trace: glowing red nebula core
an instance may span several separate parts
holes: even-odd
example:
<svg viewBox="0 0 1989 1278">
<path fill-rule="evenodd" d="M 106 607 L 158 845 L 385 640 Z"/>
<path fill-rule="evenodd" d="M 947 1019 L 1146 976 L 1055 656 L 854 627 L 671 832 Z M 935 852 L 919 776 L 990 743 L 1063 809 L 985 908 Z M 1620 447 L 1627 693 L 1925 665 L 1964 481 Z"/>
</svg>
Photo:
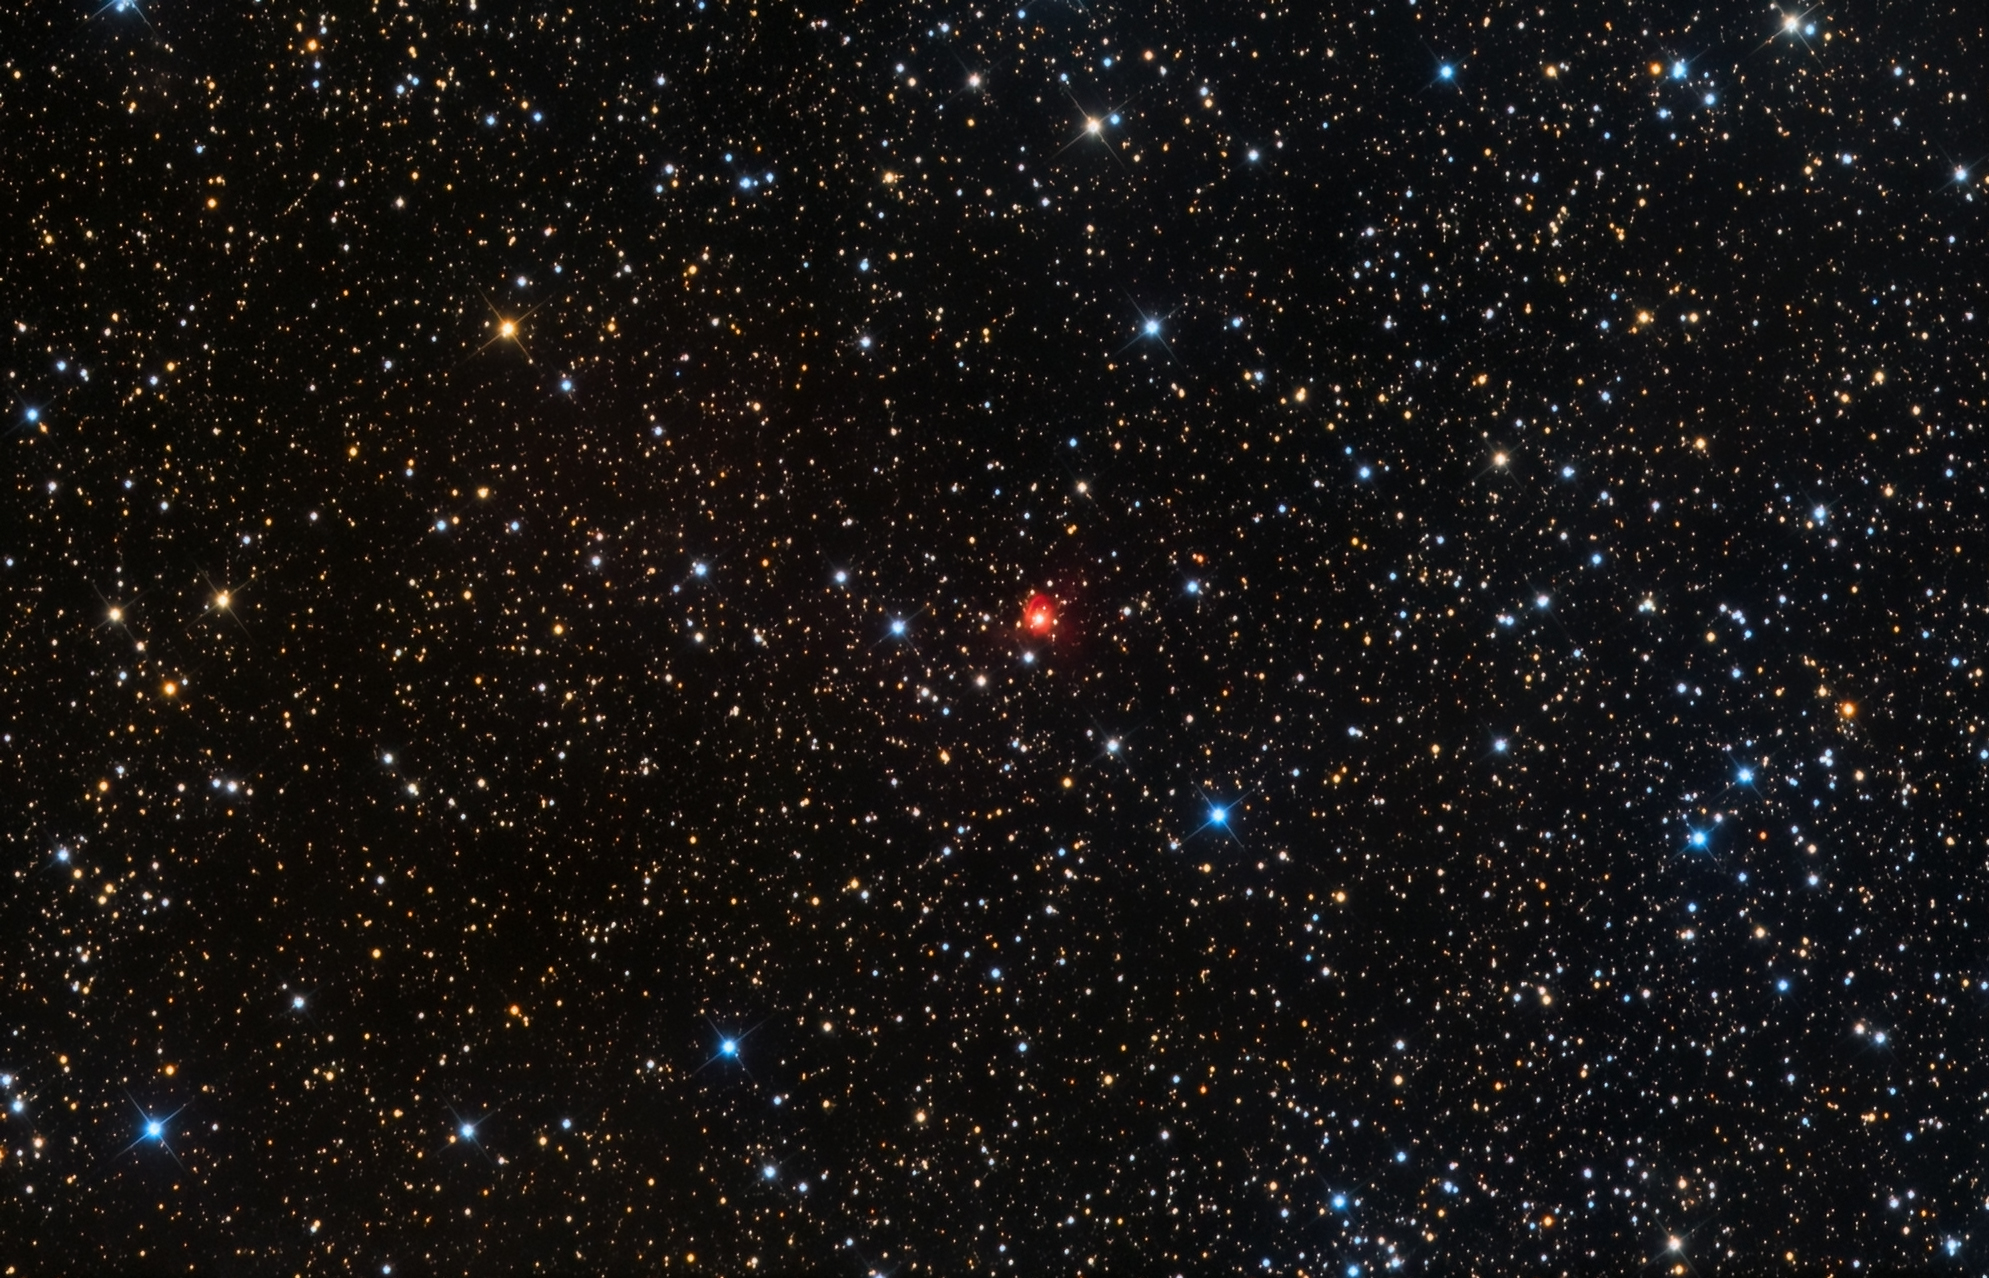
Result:
<svg viewBox="0 0 1989 1278">
<path fill-rule="evenodd" d="M 1023 617 L 1026 628 L 1031 632 L 1037 634 L 1047 634 L 1054 627 L 1056 618 L 1054 601 L 1046 595 L 1039 593 L 1032 596 L 1025 605 Z"/>
</svg>

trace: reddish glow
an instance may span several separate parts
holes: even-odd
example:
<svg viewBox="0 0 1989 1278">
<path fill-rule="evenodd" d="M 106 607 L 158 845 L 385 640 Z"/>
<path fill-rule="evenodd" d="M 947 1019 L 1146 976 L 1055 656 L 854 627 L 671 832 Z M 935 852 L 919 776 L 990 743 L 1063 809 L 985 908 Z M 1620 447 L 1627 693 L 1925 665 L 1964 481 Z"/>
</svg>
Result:
<svg viewBox="0 0 1989 1278">
<path fill-rule="evenodd" d="M 1030 598 L 1024 609 L 1024 624 L 1029 631 L 1040 635 L 1049 633 L 1055 624 L 1055 602 L 1044 594 L 1038 593 Z"/>
</svg>

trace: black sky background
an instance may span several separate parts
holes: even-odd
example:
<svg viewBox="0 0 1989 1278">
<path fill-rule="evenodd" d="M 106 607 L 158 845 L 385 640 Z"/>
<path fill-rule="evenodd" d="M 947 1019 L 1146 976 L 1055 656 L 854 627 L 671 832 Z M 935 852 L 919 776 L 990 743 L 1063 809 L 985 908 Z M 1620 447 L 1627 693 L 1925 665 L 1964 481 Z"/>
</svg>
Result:
<svg viewBox="0 0 1989 1278">
<path fill-rule="evenodd" d="M 27 6 L 0 19 L 8 480 L 0 734 L 10 793 L 0 1233 L 22 1271 L 1304 1272 L 1959 1267 L 1983 1261 L 1981 1015 L 1989 981 L 1972 929 L 1983 866 L 1981 218 L 1988 195 L 1969 11 L 1852 4 L 1787 11 L 1659 5 L 1220 9 L 448 5 L 192 8 Z M 1022 624 L 1038 591 L 1055 603 L 1053 635 Z"/>
</svg>

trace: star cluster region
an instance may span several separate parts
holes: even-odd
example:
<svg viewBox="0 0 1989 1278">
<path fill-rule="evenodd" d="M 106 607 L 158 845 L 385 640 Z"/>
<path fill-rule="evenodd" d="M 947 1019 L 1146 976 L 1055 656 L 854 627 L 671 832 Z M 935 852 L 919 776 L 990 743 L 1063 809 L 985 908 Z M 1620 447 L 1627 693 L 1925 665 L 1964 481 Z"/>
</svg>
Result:
<svg viewBox="0 0 1989 1278">
<path fill-rule="evenodd" d="M 0 754 L 10 778 L 5 1012 L 0 1014 L 0 1228 L 27 1269 L 1280 1274 L 1989 1265 L 1981 1049 L 1982 693 L 1983 119 L 1965 7 L 1592 5 L 1162 8 L 759 5 L 209 7 L 17 7 L 0 44 L 7 527 L 0 534 Z"/>
</svg>

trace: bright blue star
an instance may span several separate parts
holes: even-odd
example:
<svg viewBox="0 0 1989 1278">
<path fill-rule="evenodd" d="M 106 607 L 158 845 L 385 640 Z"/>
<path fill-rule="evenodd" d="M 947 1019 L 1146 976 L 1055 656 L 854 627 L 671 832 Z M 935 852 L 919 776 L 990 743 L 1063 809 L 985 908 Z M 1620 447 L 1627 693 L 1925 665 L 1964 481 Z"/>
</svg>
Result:
<svg viewBox="0 0 1989 1278">
<path fill-rule="evenodd" d="M 893 619 L 890 625 L 890 630 L 893 635 L 903 635 L 906 631 L 906 622 L 902 619 Z"/>
<path fill-rule="evenodd" d="M 1754 775 L 1751 769 L 1743 768 L 1738 772 L 1738 779 L 1741 784 L 1749 784 L 1754 780 Z"/>
<path fill-rule="evenodd" d="M 1707 845 L 1708 837 L 1705 831 L 1693 831 L 1690 835 L 1688 841 L 1693 848 L 1703 848 Z"/>
<path fill-rule="evenodd" d="M 1454 79 L 1455 72 L 1455 68 L 1447 63 L 1438 68 L 1438 77 L 1446 82 Z"/>
<path fill-rule="evenodd" d="M 731 1039 L 725 1039 L 719 1045 L 719 1051 L 722 1056 L 733 1057 L 737 1055 L 738 1045 L 736 1041 Z"/>
<path fill-rule="evenodd" d="M 1226 810 L 1220 807 L 1210 809 L 1209 820 L 1212 825 L 1221 825 L 1227 822 L 1227 814 Z"/>
<path fill-rule="evenodd" d="M 101 14 L 107 11 L 115 11 L 120 13 L 137 12 L 144 21 L 144 13 L 135 0 L 110 0 L 96 12 Z"/>
<path fill-rule="evenodd" d="M 127 1153 L 146 1141 L 156 1142 L 177 1164 L 180 1160 L 168 1142 L 166 1127 L 181 1111 L 177 1110 L 170 1114 L 156 1118 L 146 1112 L 136 1101 L 127 1095 L 140 1114 L 141 1122 L 139 1135 L 119 1153 Z M 17 1113 L 25 1108 L 17 1098 L 10 1107 Z"/>
</svg>

